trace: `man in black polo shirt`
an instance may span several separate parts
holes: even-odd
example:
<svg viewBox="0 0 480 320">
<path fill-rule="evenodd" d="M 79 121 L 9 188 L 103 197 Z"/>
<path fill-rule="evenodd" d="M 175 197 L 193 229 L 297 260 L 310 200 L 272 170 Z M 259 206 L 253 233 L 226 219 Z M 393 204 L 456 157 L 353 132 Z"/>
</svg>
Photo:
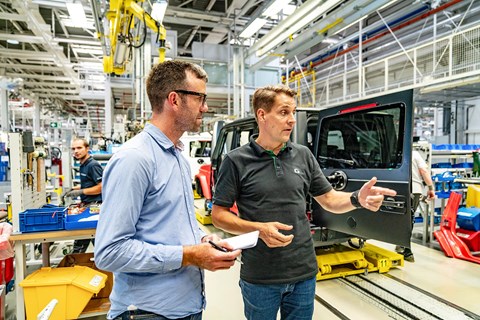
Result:
<svg viewBox="0 0 480 320">
<path fill-rule="evenodd" d="M 217 180 L 213 202 L 212 218 L 215 226 L 233 234 L 240 234 L 256 230 L 260 231 L 260 240 L 256 247 L 243 251 L 240 282 L 244 303 L 244 312 L 247 319 L 275 320 L 279 308 L 282 319 L 312 319 L 316 277 L 318 269 L 308 221 L 305 210 L 307 193 L 311 195 L 325 209 L 333 213 L 343 213 L 361 207 L 376 211 L 380 208 L 384 195 L 396 195 L 394 190 L 374 186 L 377 178 L 373 178 L 359 190 L 352 193 L 334 191 L 326 179 L 313 155 L 307 147 L 289 142 L 289 138 L 295 124 L 295 91 L 285 86 L 270 86 L 255 90 L 253 98 L 253 108 L 259 128 L 259 136 L 252 136 L 249 143 L 228 153 L 222 163 Z M 230 214 L 229 208 L 236 202 L 240 216 Z"/>
<path fill-rule="evenodd" d="M 82 204 L 89 207 L 92 204 L 100 204 L 102 201 L 102 181 L 103 167 L 89 155 L 89 144 L 85 139 L 77 138 L 72 141 L 72 151 L 74 158 L 80 162 L 80 188 L 71 190 L 64 195 L 66 197 L 70 197 L 74 199 L 80 196 Z M 90 239 L 85 239 L 81 240 L 74 240 L 74 246 L 73 253 L 81 253 L 86 251 L 90 243 Z"/>
</svg>

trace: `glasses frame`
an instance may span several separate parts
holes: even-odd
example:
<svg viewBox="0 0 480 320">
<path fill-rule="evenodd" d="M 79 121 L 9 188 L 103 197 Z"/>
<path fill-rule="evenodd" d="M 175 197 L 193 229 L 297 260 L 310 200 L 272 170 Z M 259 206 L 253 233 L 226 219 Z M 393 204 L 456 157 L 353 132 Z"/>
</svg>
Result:
<svg viewBox="0 0 480 320">
<path fill-rule="evenodd" d="M 174 90 L 172 91 L 178 94 L 182 94 L 191 95 L 195 96 L 202 97 L 202 105 L 203 107 L 206 103 L 207 98 L 207 94 L 202 93 L 193 91 L 185 90 L 181 89 L 177 89 L 179 90 Z"/>
</svg>

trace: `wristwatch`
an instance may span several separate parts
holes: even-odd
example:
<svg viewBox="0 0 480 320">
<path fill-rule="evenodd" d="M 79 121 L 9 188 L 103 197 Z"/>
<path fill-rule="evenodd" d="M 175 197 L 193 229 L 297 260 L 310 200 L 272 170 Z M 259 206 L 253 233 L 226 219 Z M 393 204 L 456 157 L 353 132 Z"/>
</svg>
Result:
<svg viewBox="0 0 480 320">
<path fill-rule="evenodd" d="M 358 190 L 356 191 L 355 191 L 351 194 L 350 199 L 351 203 L 354 207 L 358 209 L 359 208 L 363 208 L 363 207 L 360 203 L 358 197 L 359 190 Z"/>
</svg>

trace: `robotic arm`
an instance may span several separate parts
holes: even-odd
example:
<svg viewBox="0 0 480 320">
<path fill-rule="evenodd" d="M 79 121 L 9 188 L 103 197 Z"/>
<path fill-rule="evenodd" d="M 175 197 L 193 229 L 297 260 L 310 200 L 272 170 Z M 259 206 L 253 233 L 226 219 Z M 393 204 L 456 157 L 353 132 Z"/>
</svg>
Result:
<svg viewBox="0 0 480 320">
<path fill-rule="evenodd" d="M 110 51 L 107 47 L 107 55 L 103 57 L 104 72 L 108 73 L 123 74 L 127 69 L 127 65 L 130 59 L 130 51 L 134 46 L 132 38 L 130 34 L 134 27 L 133 20 L 136 18 L 143 22 L 145 26 L 149 28 L 158 34 L 159 50 L 159 61 L 163 62 L 165 58 L 166 29 L 162 25 L 163 16 L 165 12 L 168 1 L 164 0 L 156 0 L 153 6 L 151 14 L 147 13 L 138 3 L 144 0 L 110 0 L 110 8 L 106 15 L 110 23 L 109 35 L 110 43 Z"/>
</svg>

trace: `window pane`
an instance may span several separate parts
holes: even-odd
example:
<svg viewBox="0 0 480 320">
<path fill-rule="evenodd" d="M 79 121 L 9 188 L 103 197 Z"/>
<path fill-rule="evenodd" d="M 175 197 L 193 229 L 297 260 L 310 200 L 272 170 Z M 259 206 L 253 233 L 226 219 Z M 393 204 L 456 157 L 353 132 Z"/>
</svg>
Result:
<svg viewBox="0 0 480 320">
<path fill-rule="evenodd" d="M 318 150 L 320 164 L 322 168 L 399 168 L 402 161 L 402 153 L 403 135 L 399 135 L 399 127 L 404 127 L 403 118 L 404 108 L 400 103 L 385 107 L 337 115 L 323 119 L 321 129 Z"/>
</svg>

